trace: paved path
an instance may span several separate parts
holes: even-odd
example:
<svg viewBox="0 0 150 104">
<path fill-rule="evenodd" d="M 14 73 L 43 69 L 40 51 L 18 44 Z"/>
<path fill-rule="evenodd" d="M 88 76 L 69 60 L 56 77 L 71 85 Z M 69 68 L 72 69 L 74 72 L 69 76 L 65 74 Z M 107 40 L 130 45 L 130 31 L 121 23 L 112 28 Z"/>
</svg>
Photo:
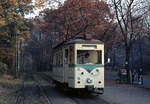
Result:
<svg viewBox="0 0 150 104">
<path fill-rule="evenodd" d="M 104 94 L 100 96 L 101 98 L 105 100 L 110 104 L 150 104 L 150 90 L 148 89 L 143 88 L 143 87 L 141 89 L 141 85 L 137 85 L 123 84 L 119 84 L 115 82 L 117 81 L 115 81 L 117 78 L 117 73 L 115 72 L 105 71 L 105 85 Z M 150 78 L 145 76 L 144 75 L 144 80 L 145 84 L 142 86 L 146 87 L 150 88 L 149 86 L 150 82 L 149 84 Z"/>
<path fill-rule="evenodd" d="M 105 71 L 105 78 L 112 79 L 112 80 L 116 80 L 118 78 L 117 73 L 118 72 Z M 145 88 L 150 89 L 150 77 L 148 76 L 143 76 L 143 80 L 144 84 L 140 86 L 143 86 Z"/>
<path fill-rule="evenodd" d="M 116 84 L 114 80 L 105 80 L 105 89 L 104 94 L 100 96 L 101 98 L 105 100 L 110 104 L 150 104 L 150 91 L 146 89 L 135 87 L 133 85 L 125 84 Z"/>
</svg>

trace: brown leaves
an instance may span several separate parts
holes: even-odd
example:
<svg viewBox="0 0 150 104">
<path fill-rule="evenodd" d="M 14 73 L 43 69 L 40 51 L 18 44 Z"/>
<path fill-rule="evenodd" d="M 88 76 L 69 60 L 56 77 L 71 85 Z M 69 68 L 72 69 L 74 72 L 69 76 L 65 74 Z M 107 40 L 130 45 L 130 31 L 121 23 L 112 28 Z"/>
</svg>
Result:
<svg viewBox="0 0 150 104">
<path fill-rule="evenodd" d="M 18 3 L 17 0 L 1 0 L 1 3 L 0 3 L 3 7 L 4 9 L 4 7 L 7 8 L 17 8 L 18 7 Z"/>
<path fill-rule="evenodd" d="M 11 65 L 13 59 L 15 55 L 16 46 L 15 48 L 16 39 L 17 40 L 24 41 L 24 39 L 28 38 L 30 34 L 30 31 L 28 27 L 29 23 L 21 16 L 20 17 L 21 12 L 24 13 L 28 7 L 28 4 L 31 3 L 32 0 L 1 0 L 0 3 L 0 61 L 4 61 L 9 65 Z"/>
<path fill-rule="evenodd" d="M 7 24 L 7 23 L 5 19 L 3 18 L 1 18 L 0 21 L 0 27 L 8 25 Z"/>
<path fill-rule="evenodd" d="M 57 9 L 46 9 L 45 12 L 45 22 L 41 24 L 44 24 L 42 29 L 43 31 L 47 31 L 51 36 L 54 42 L 54 40 L 57 40 L 59 42 L 62 40 L 71 38 L 77 35 L 81 35 L 90 34 L 94 35 L 95 37 L 103 40 L 106 36 L 104 35 L 108 35 L 110 31 L 110 27 L 111 29 L 113 25 L 113 15 L 110 11 L 109 7 L 108 6 L 105 2 L 97 0 L 67 0 L 63 3 L 65 4 L 61 6 Z M 60 34 L 59 36 L 55 34 L 56 33 Z M 41 23 L 39 22 L 37 21 L 37 23 Z M 61 38 L 60 37 L 61 34 Z"/>
<path fill-rule="evenodd" d="M 47 2 L 47 0 L 35 0 L 35 4 L 33 5 L 35 8 L 39 8 L 43 7 L 45 2 Z"/>
<path fill-rule="evenodd" d="M 89 27 L 85 30 L 87 33 L 91 32 L 91 33 L 95 32 L 100 29 L 104 30 L 104 28 L 107 28 L 110 24 L 108 20 L 106 20 L 106 18 L 113 19 L 113 15 L 111 14 L 109 9 L 107 5 L 103 2 L 97 1 L 93 2 L 92 0 L 75 0 L 77 1 L 71 0 L 67 0 L 64 6 L 65 7 L 66 5 L 66 7 L 67 8 L 67 4 L 68 1 L 69 9 L 67 9 L 66 10 L 66 13 L 67 11 L 68 15 L 71 15 L 72 21 L 69 17 L 68 21 L 75 26 L 73 26 L 74 29 L 78 29 L 77 30 L 74 31 L 80 30 L 79 29 L 80 29 L 87 24 L 88 26 Z M 72 22 L 73 20 L 73 24 Z M 98 27 L 100 28 L 97 28 Z M 96 28 L 98 29 L 95 29 Z"/>
<path fill-rule="evenodd" d="M 11 3 L 9 4 L 13 7 L 18 7 L 18 2 L 15 0 L 9 0 L 8 3 Z"/>
</svg>

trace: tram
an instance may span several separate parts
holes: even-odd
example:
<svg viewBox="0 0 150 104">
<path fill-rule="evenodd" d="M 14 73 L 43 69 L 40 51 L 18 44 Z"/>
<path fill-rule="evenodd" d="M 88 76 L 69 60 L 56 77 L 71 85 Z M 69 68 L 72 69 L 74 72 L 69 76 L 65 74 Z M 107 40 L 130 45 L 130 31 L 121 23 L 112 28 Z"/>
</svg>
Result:
<svg viewBox="0 0 150 104">
<path fill-rule="evenodd" d="M 104 90 L 104 44 L 102 41 L 94 39 L 78 38 L 74 38 L 76 39 L 71 39 L 61 44 L 60 44 L 53 48 L 53 61 L 52 78 L 55 83 L 59 86 L 60 85 L 66 86 L 70 88 L 87 91 L 94 92 L 99 94 L 103 94 Z"/>
</svg>

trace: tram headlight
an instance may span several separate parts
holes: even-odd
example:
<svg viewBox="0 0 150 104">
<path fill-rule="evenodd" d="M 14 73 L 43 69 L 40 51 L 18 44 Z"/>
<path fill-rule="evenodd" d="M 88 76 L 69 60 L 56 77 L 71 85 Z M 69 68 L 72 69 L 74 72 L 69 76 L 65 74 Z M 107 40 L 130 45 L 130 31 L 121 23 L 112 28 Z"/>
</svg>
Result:
<svg viewBox="0 0 150 104">
<path fill-rule="evenodd" d="M 88 78 L 87 79 L 87 83 L 92 83 L 92 79 Z"/>
</svg>

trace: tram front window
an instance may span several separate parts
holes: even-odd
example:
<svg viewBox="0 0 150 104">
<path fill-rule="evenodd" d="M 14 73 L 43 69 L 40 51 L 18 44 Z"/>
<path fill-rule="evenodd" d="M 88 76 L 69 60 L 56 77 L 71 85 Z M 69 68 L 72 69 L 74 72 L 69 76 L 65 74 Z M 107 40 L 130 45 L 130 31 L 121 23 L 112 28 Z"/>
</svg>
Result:
<svg viewBox="0 0 150 104">
<path fill-rule="evenodd" d="M 78 50 L 77 53 L 77 64 L 102 64 L 102 51 L 98 50 L 100 51 L 92 50 Z"/>
</svg>

